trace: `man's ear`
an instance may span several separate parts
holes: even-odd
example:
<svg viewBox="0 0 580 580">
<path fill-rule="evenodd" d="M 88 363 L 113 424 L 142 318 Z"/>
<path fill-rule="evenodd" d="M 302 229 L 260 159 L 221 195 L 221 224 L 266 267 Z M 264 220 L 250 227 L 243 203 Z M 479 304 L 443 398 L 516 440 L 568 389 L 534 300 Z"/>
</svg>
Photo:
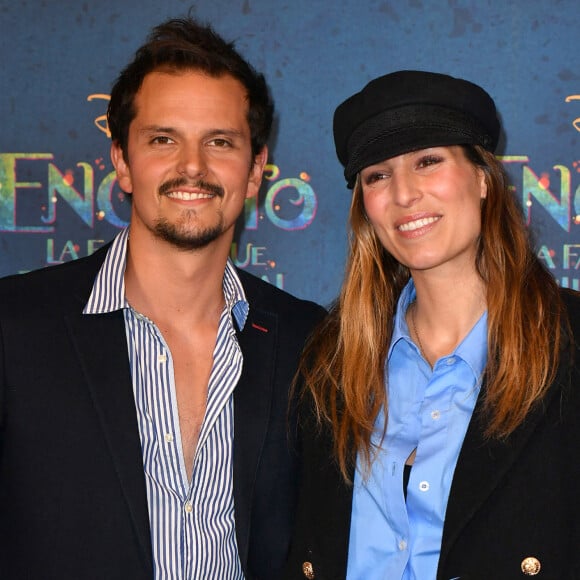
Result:
<svg viewBox="0 0 580 580">
<path fill-rule="evenodd" d="M 246 197 L 253 197 L 257 195 L 262 181 L 263 172 L 268 158 L 268 149 L 265 145 L 260 152 L 255 156 L 249 175 Z"/>
<path fill-rule="evenodd" d="M 110 152 L 111 160 L 116 171 L 117 181 L 121 190 L 126 193 L 132 193 L 132 183 L 131 176 L 128 164 L 126 161 L 119 143 L 115 141 L 112 143 Z"/>
</svg>

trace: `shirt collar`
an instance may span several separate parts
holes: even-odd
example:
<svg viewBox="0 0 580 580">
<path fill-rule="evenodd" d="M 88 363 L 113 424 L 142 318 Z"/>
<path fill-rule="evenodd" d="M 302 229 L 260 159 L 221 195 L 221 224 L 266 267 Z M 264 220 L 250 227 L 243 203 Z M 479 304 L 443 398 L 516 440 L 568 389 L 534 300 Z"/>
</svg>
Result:
<svg viewBox="0 0 580 580">
<path fill-rule="evenodd" d="M 128 235 L 129 231 L 126 227 L 115 237 L 108 251 L 104 261 L 95 279 L 91 293 L 83 311 L 84 314 L 101 314 L 123 309 L 129 307 L 125 294 L 124 274 L 126 263 Z M 249 312 L 249 307 L 241 281 L 232 262 L 228 258 L 222 283 L 226 309 L 231 312 L 239 329 L 243 329 Z"/>
<path fill-rule="evenodd" d="M 468 364 L 475 376 L 479 378 L 484 371 L 487 361 L 487 309 L 463 340 L 449 356 L 458 356 Z M 412 341 L 407 323 L 405 314 L 409 306 L 416 298 L 416 292 L 412 277 L 402 291 L 398 301 L 395 316 L 393 334 L 388 354 L 389 359 L 394 347 L 400 339 L 406 339 Z"/>
<path fill-rule="evenodd" d="M 393 349 L 397 342 L 404 338 L 411 341 L 410 334 L 405 315 L 408 307 L 415 299 L 416 295 L 415 286 L 411 277 L 403 289 L 398 300 L 395 316 L 392 340 L 388 353 L 388 358 L 390 358 Z"/>
</svg>

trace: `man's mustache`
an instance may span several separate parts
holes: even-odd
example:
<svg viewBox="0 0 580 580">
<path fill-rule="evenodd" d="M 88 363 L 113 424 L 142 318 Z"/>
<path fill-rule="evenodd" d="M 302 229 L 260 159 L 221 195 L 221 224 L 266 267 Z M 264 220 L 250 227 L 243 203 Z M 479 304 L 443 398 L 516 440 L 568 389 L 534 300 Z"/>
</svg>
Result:
<svg viewBox="0 0 580 580">
<path fill-rule="evenodd" d="M 224 190 L 221 186 L 207 182 L 202 180 L 198 180 L 191 182 L 184 177 L 181 177 L 162 183 L 159 187 L 158 191 L 159 195 L 164 195 L 173 190 L 183 187 L 198 189 L 202 190 L 203 192 L 215 195 L 221 198 L 224 196 Z"/>
</svg>

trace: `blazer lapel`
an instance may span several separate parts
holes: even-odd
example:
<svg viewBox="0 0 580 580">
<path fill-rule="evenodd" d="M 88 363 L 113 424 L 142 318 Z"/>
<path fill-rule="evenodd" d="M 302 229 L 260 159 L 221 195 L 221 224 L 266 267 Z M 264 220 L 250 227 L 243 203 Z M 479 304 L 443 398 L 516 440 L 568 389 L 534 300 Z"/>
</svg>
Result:
<svg viewBox="0 0 580 580">
<path fill-rule="evenodd" d="M 152 576 L 152 560 L 147 502 L 143 471 L 142 456 L 128 357 L 123 315 L 119 310 L 108 314 L 89 315 L 75 314 L 66 316 L 65 321 L 70 331 L 96 411 L 100 421 L 106 443 L 116 470 L 138 541 L 142 549 L 146 571 Z"/>
<path fill-rule="evenodd" d="M 251 516 L 251 511 L 257 468 L 267 431 L 271 404 L 273 375 L 275 367 L 275 347 L 278 331 L 278 319 L 275 314 L 251 307 L 243 331 L 238 332 L 238 339 L 243 355 L 243 368 L 241 377 L 234 391 L 234 501 L 238 550 L 242 564 L 245 570 L 247 561 Z"/>
<path fill-rule="evenodd" d="M 559 389 L 551 388 L 542 401 L 528 416 L 523 424 L 518 427 L 506 441 L 499 441 L 495 439 L 486 439 L 483 434 L 484 426 L 480 411 L 483 403 L 485 384 L 481 390 L 460 454 L 455 471 L 445 518 L 440 563 L 440 567 L 444 562 L 453 545 L 464 528 L 504 477 L 521 452 L 530 437 L 544 416 L 546 407 L 550 405 L 555 394 Z M 556 379 L 556 383 L 564 380 L 564 369 L 561 368 Z"/>
</svg>

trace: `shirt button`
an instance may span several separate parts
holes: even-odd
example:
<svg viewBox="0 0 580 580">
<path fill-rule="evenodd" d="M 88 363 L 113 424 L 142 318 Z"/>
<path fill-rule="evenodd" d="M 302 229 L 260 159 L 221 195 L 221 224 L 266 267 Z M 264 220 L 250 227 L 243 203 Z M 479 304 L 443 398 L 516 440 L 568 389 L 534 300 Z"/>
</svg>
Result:
<svg viewBox="0 0 580 580">
<path fill-rule="evenodd" d="M 425 492 L 429 490 L 430 486 L 429 482 L 425 481 L 421 481 L 423 482 L 420 482 L 419 487 L 420 491 Z"/>
<path fill-rule="evenodd" d="M 437 420 L 440 419 L 441 415 L 440 411 L 439 410 L 435 410 L 431 412 L 431 417 L 433 420 Z"/>
<path fill-rule="evenodd" d="M 184 508 L 186 513 L 190 513 L 193 511 L 193 507 L 190 501 L 187 501 L 185 504 Z"/>
<path fill-rule="evenodd" d="M 455 364 L 456 360 L 456 358 L 454 357 L 450 357 L 446 360 L 446 364 L 449 366 Z"/>
<path fill-rule="evenodd" d="M 400 540 L 398 544 L 398 547 L 400 551 L 404 551 L 407 547 L 407 542 L 404 540 Z"/>
<path fill-rule="evenodd" d="M 174 438 L 172 434 L 170 433 L 166 433 L 165 436 L 165 441 L 169 443 L 173 442 L 174 440 Z"/>
<path fill-rule="evenodd" d="M 159 364 L 163 364 L 165 363 L 167 359 L 166 354 L 161 354 L 159 355 L 157 360 Z"/>
</svg>

